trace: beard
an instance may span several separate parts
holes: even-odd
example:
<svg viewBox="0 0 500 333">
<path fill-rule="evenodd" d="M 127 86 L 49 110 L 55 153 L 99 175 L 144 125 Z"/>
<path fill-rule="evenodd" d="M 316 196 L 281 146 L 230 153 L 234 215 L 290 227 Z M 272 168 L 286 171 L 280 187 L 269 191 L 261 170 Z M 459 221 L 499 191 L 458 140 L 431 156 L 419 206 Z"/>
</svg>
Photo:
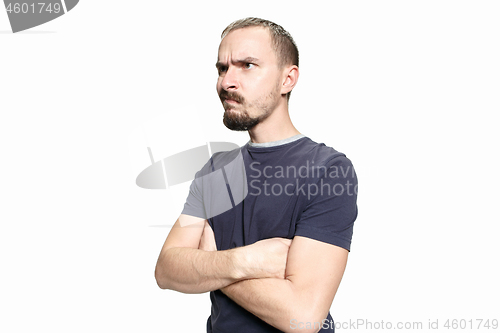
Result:
<svg viewBox="0 0 500 333">
<path fill-rule="evenodd" d="M 226 108 L 225 106 L 225 110 L 223 118 L 223 122 L 226 127 L 231 130 L 240 131 L 246 131 L 251 129 L 259 123 L 268 117 L 270 113 L 266 112 L 258 117 L 249 117 L 247 110 L 242 108 L 239 112 L 230 107 Z"/>
<path fill-rule="evenodd" d="M 267 118 L 268 118 L 278 103 L 279 90 L 272 91 L 267 97 L 262 100 L 258 100 L 254 103 L 249 103 L 240 95 L 234 92 L 229 92 L 222 89 L 219 95 L 225 110 L 223 118 L 223 123 L 228 129 L 238 131 L 245 131 L 250 130 Z M 256 109 L 261 110 L 260 116 L 252 117 L 249 116 L 247 109 Z M 236 105 L 227 103 L 225 99 L 230 99 L 239 103 Z"/>
<path fill-rule="evenodd" d="M 246 110 L 243 110 L 244 114 L 237 114 L 234 111 L 226 110 L 223 117 L 223 122 L 226 127 L 231 130 L 238 131 L 246 131 L 251 129 L 257 125 L 257 124 L 263 120 L 262 117 L 252 118 L 246 113 Z"/>
</svg>

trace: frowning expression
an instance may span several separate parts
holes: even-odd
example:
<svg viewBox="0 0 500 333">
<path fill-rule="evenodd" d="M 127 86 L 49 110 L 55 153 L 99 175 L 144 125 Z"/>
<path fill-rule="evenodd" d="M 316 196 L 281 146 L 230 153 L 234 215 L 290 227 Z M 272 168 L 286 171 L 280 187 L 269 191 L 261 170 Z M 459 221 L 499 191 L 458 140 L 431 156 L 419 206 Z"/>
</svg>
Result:
<svg viewBox="0 0 500 333">
<path fill-rule="evenodd" d="M 224 107 L 224 124 L 229 128 L 235 130 L 248 130 L 268 117 L 274 110 L 278 104 L 281 96 L 280 84 L 281 72 L 276 54 L 273 49 L 270 34 L 265 27 L 247 27 L 232 31 L 223 39 L 219 47 L 218 58 L 216 65 L 218 72 L 217 91 Z"/>
</svg>

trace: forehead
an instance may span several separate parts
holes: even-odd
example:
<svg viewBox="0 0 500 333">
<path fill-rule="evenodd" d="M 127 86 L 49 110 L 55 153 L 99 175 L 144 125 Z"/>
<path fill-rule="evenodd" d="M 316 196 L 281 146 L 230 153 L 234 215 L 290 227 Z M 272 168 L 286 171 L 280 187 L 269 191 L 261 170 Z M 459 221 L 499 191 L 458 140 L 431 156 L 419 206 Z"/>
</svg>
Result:
<svg viewBox="0 0 500 333">
<path fill-rule="evenodd" d="M 218 61 L 226 61 L 233 58 L 242 59 L 248 57 L 252 57 L 264 60 L 268 60 L 275 58 L 269 31 L 263 27 L 245 27 L 233 31 L 226 35 L 221 42 L 218 53 Z"/>
</svg>

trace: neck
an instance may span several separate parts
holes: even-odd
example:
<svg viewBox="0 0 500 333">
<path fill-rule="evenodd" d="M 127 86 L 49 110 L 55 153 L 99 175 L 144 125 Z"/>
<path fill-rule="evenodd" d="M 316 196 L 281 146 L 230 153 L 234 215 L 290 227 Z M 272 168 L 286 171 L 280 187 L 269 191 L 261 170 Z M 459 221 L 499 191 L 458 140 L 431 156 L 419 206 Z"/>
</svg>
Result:
<svg viewBox="0 0 500 333">
<path fill-rule="evenodd" d="M 294 127 L 289 116 L 287 103 L 279 107 L 274 110 L 271 115 L 248 131 L 250 138 L 253 143 L 262 143 L 276 141 L 285 139 L 301 133 Z"/>
</svg>

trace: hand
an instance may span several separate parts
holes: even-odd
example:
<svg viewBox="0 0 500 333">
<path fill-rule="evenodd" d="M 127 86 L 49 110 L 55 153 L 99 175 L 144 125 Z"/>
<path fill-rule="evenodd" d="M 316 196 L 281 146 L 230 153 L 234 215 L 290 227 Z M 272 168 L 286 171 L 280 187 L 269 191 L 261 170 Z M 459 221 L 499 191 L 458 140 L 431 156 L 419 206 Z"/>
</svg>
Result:
<svg viewBox="0 0 500 333">
<path fill-rule="evenodd" d="M 274 238 L 262 240 L 250 245 L 241 248 L 243 251 L 243 259 L 238 268 L 241 269 L 243 276 L 250 276 L 253 278 L 279 278 L 284 279 L 289 248 L 291 244 L 292 240 L 283 238 L 276 237 Z"/>
<path fill-rule="evenodd" d="M 206 251 L 217 251 L 216 243 L 215 241 L 215 237 L 212 229 L 207 220 L 205 220 L 205 223 L 203 232 L 200 241 L 198 249 Z"/>
</svg>

